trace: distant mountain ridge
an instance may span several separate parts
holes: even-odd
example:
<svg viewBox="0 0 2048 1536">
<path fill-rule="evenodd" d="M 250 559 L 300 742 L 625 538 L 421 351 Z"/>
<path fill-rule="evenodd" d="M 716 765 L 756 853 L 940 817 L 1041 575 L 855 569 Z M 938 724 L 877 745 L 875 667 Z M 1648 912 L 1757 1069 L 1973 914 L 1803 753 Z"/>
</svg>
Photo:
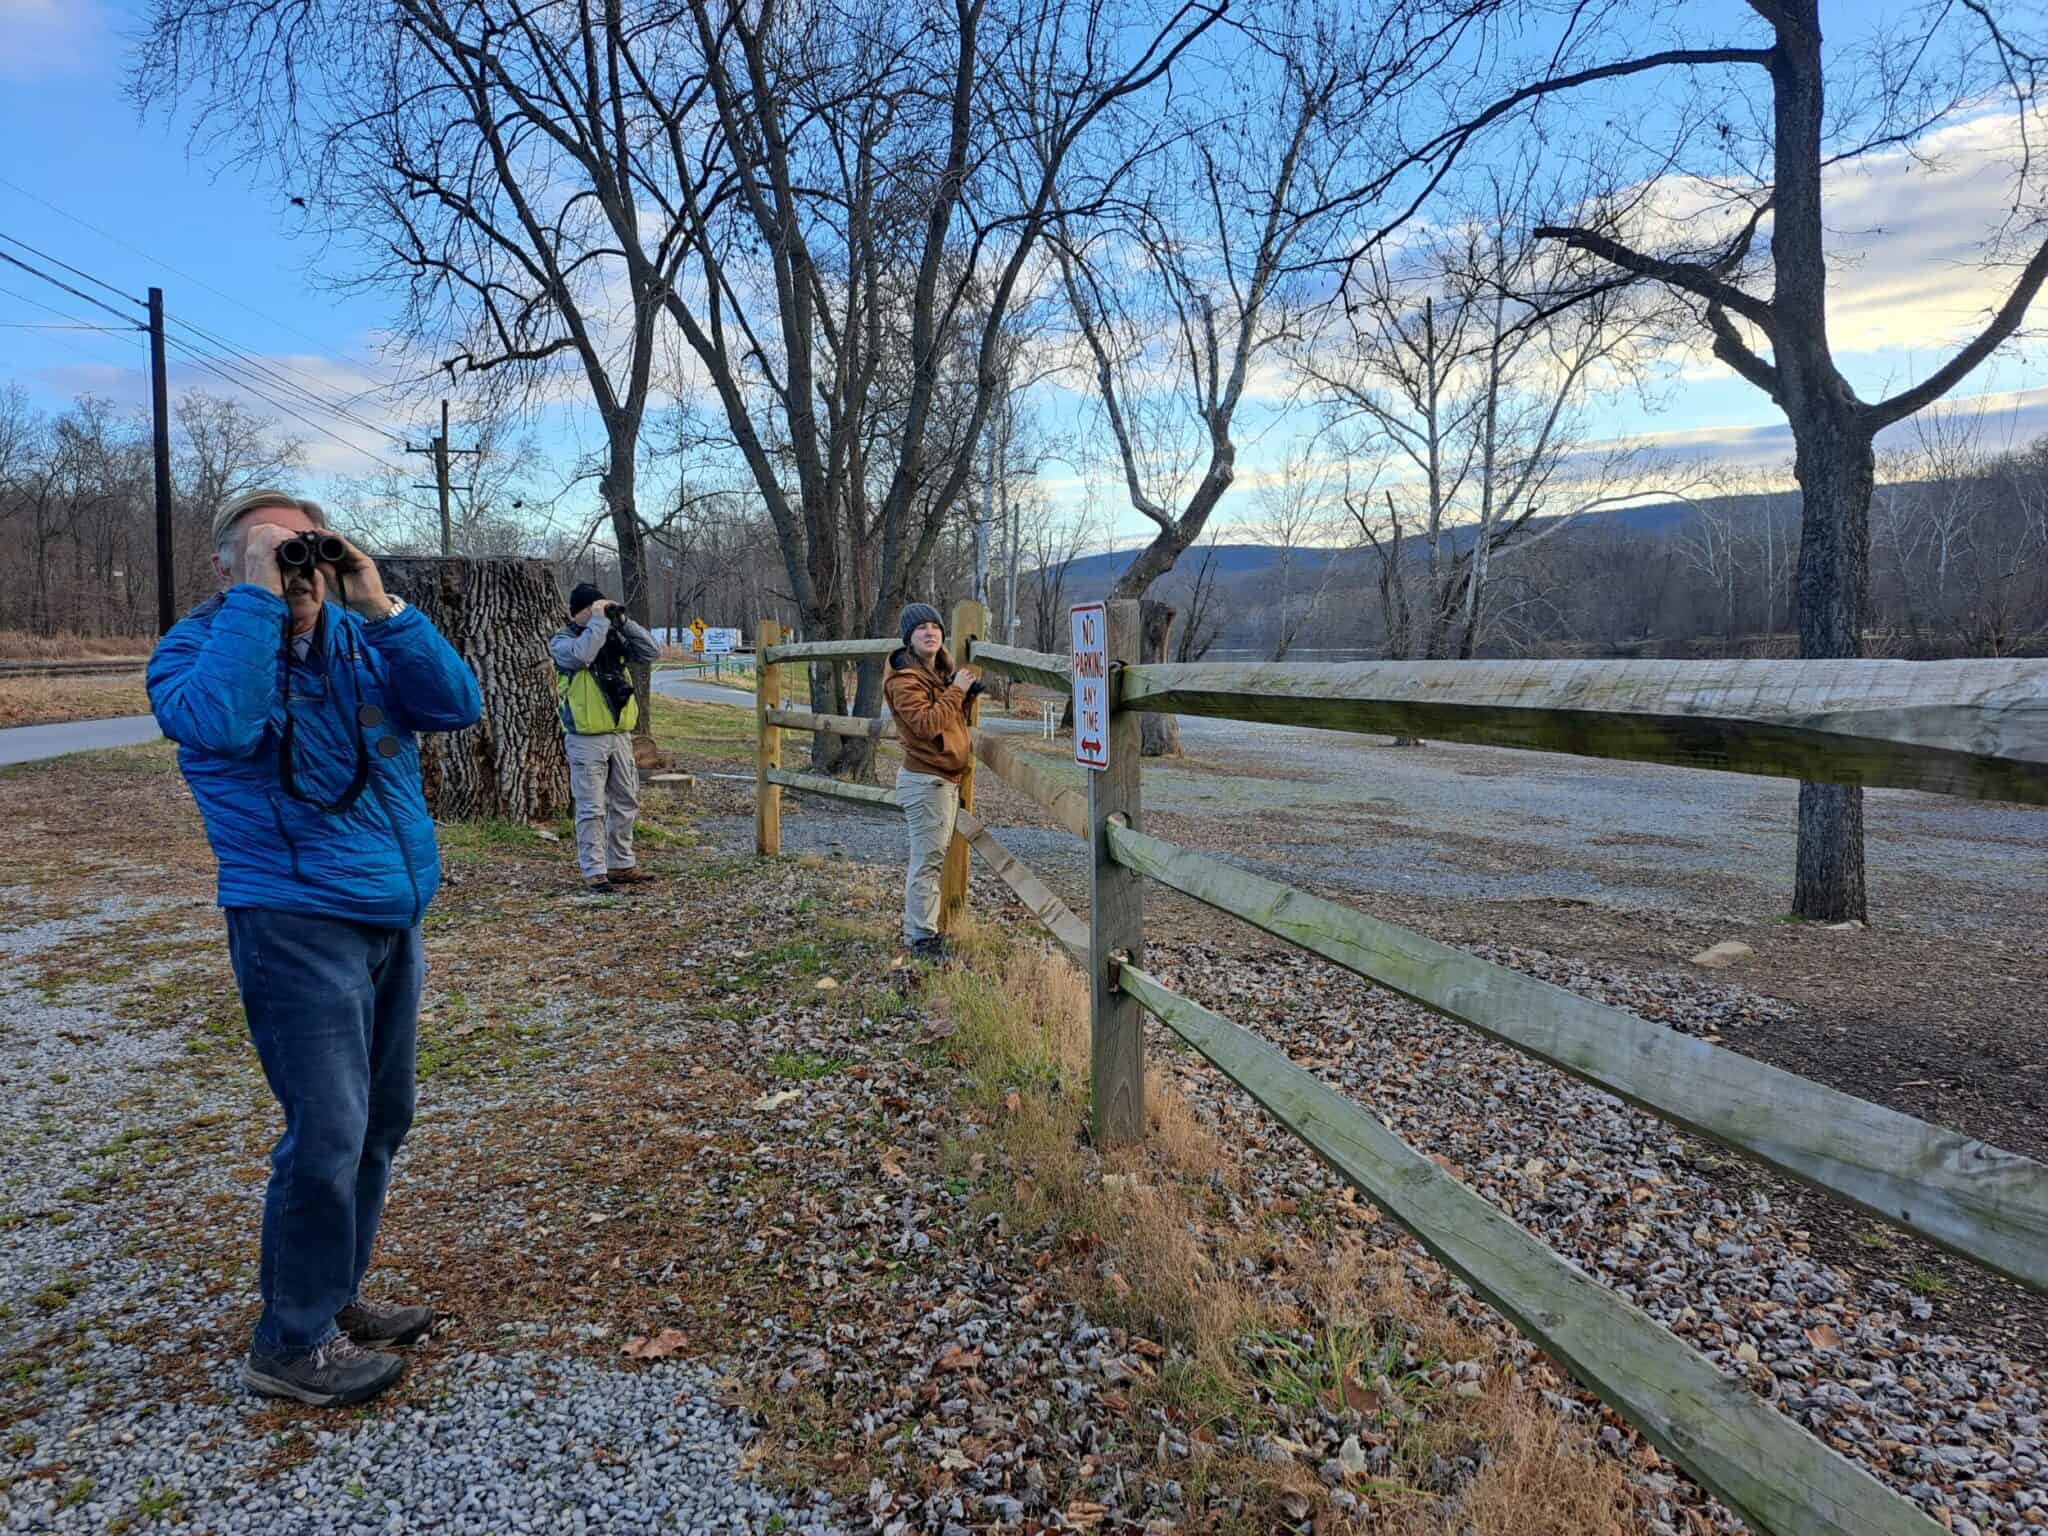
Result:
<svg viewBox="0 0 2048 1536">
<path fill-rule="evenodd" d="M 1717 503 L 1705 500 L 1699 503 L 1659 502 L 1583 514 L 1582 522 L 1632 533 L 1663 535 L 1674 531 L 1703 507 L 1710 509 Z M 1077 602 L 1105 593 L 1143 547 L 1142 543 L 1077 559 L 1067 571 L 1066 590 Z M 1278 567 L 1284 552 L 1278 546 L 1248 543 L 1227 543 L 1216 546 L 1216 572 L 1227 584 L 1262 575 Z M 1304 579 L 1311 582 L 1320 575 L 1325 561 L 1355 555 L 1355 549 L 1307 546 L 1294 552 Z M 1177 587 L 1192 582 L 1205 554 L 1199 545 L 1185 552 L 1166 581 Z M 1463 524 L 1446 531 L 1452 550 L 1467 549 L 1476 535 L 1476 525 Z M 1536 518 L 1529 526 L 1538 530 L 1555 520 Z M 1419 555 L 1423 547 L 1419 540 L 1410 543 Z"/>
</svg>

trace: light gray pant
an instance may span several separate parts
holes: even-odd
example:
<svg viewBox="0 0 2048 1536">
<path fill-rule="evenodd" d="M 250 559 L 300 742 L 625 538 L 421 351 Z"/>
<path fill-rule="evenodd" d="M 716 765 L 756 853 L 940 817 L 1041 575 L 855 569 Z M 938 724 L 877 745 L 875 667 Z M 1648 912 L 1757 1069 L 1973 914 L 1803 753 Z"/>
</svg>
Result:
<svg viewBox="0 0 2048 1536">
<path fill-rule="evenodd" d="M 895 783 L 905 815 L 909 846 L 902 934 L 906 943 L 916 943 L 937 935 L 940 916 L 940 882 L 946 851 L 952 839 L 959 803 L 959 786 L 940 777 L 900 768 Z"/>
<path fill-rule="evenodd" d="M 602 878 L 608 871 L 634 867 L 633 832 L 638 810 L 639 785 L 629 732 L 599 734 L 566 734 L 566 743 L 575 813 L 575 835 L 579 868 L 586 879 Z"/>
</svg>

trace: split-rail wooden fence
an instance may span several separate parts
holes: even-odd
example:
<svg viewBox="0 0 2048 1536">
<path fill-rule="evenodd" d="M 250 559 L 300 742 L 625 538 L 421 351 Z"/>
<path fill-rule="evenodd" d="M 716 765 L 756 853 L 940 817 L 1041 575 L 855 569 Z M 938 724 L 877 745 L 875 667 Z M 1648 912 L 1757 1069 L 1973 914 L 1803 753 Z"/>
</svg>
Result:
<svg viewBox="0 0 2048 1536">
<path fill-rule="evenodd" d="M 1144 709 L 1348 731 L 1394 734 L 2048 805 L 2048 660 L 1140 664 L 1136 603 L 1108 604 L 1110 767 L 1076 790 L 1001 735 L 976 731 L 976 758 L 1091 848 L 1089 917 L 1081 921 L 976 818 L 970 770 L 943 893 L 949 916 L 965 908 L 967 848 L 979 850 L 1092 980 L 1092 1124 L 1098 1146 L 1144 1134 L 1142 1019 L 1147 1012 L 1196 1049 L 1673 1460 L 1756 1529 L 1780 1536 L 1905 1536 L 1944 1528 L 1530 1233 L 1369 1114 L 1250 1031 L 1169 989 L 1144 969 L 1143 882 L 1148 878 L 1302 948 L 1640 1107 L 2037 1291 L 2048 1291 L 2048 1167 L 1671 1030 L 1144 832 L 1138 722 Z M 757 848 L 779 853 L 782 789 L 889 807 L 893 792 L 781 768 L 783 730 L 887 737 L 889 722 L 781 708 L 780 663 L 888 656 L 895 639 L 786 644 L 769 625 L 759 638 Z M 1064 691 L 1072 683 L 1068 658 L 985 643 L 978 604 L 957 607 L 947 641 L 960 663 Z"/>
</svg>

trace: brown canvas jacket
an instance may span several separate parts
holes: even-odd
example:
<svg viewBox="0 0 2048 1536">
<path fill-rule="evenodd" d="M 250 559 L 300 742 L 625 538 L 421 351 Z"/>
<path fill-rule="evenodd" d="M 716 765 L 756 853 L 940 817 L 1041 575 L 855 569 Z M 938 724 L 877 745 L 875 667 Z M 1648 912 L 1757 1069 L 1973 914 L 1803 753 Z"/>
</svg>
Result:
<svg viewBox="0 0 2048 1536">
<path fill-rule="evenodd" d="M 972 751 L 967 722 L 967 693 L 951 684 L 954 670 L 949 654 L 941 648 L 931 669 L 919 664 L 907 648 L 900 648 L 890 657 L 884 686 L 887 705 L 894 718 L 906 768 L 959 783 L 969 765 Z"/>
</svg>

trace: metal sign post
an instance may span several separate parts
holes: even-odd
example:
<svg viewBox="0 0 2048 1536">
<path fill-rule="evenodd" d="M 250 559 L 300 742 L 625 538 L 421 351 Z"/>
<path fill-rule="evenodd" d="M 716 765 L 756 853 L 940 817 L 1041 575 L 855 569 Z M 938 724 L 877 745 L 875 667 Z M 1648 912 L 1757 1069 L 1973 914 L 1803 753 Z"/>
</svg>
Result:
<svg viewBox="0 0 2048 1536">
<path fill-rule="evenodd" d="M 1077 764 L 1098 772 L 1110 768 L 1107 687 L 1107 618 L 1105 604 L 1100 602 L 1075 605 L 1071 610 L 1075 755 Z"/>
</svg>

